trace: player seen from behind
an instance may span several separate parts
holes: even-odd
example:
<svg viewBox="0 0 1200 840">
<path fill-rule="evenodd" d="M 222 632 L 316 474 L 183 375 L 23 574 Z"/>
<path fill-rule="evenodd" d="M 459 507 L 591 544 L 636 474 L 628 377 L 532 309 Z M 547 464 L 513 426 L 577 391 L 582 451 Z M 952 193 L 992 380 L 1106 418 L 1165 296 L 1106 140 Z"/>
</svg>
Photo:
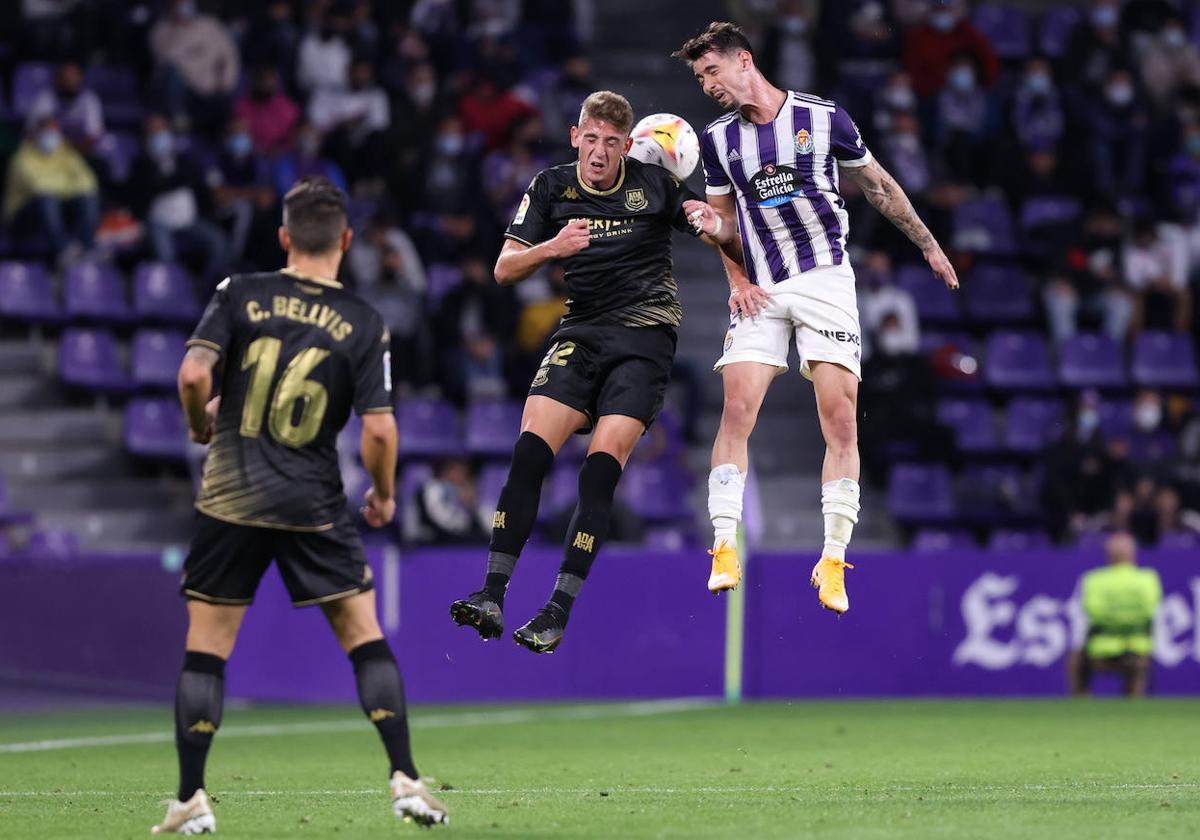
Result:
<svg viewBox="0 0 1200 840">
<path fill-rule="evenodd" d="M 577 161 L 544 170 L 535 177 L 516 211 L 494 271 L 497 281 L 504 285 L 525 279 L 550 260 L 563 260 L 569 296 L 568 309 L 530 386 L 509 473 L 495 513 L 483 588 L 450 606 L 455 623 L 475 627 L 484 640 L 502 635 L 504 597 L 518 558 L 534 526 L 542 484 L 558 451 L 573 433 L 592 431 L 591 443 L 579 476 L 579 500 L 566 534 L 564 558 L 550 598 L 535 617 L 513 633 L 515 641 L 535 652 L 548 653 L 559 644 L 575 601 L 607 533 L 615 490 L 632 450 L 662 406 L 676 345 L 676 328 L 682 316 L 672 272 L 671 229 L 696 235 L 682 205 L 696 195 L 665 169 L 627 157 L 634 118 L 629 102 L 613 92 L 599 91 L 586 98 L 570 138 L 579 155 Z"/>
<path fill-rule="evenodd" d="M 872 157 L 849 114 L 831 101 L 773 86 L 757 67 L 749 41 L 735 24 L 715 22 L 673 54 L 687 63 L 706 94 L 730 113 L 709 124 L 701 137 L 701 158 L 705 169 L 707 205 L 688 209 L 703 231 L 719 235 L 738 230 L 748 280 L 730 271 L 732 318 L 716 368 L 723 374 L 724 410 L 713 449 L 708 505 L 715 533 L 709 590 L 717 592 L 736 586 L 741 579 L 735 536 L 741 513 L 749 438 L 768 387 L 777 374 L 787 371 L 789 343 L 794 332 L 802 374 L 813 381 L 821 429 L 827 446 L 822 472 L 823 551 L 810 577 L 824 607 L 842 614 L 850 606 L 844 587 L 845 554 L 859 510 L 859 460 L 856 421 L 861 342 L 853 273 L 847 254 L 848 217 L 839 189 L 839 173 L 853 179 L 871 204 L 898 227 L 920 249 L 934 274 L 953 290 L 959 286 L 954 269 L 896 181 Z"/>
<path fill-rule="evenodd" d="M 379 314 L 333 279 L 353 234 L 347 225 L 346 196 L 324 177 L 303 178 L 286 194 L 279 239 L 289 262 L 281 271 L 235 276 L 220 283 L 195 332 L 179 372 L 179 390 L 192 438 L 210 444 L 197 503 L 197 525 L 181 584 L 189 615 L 186 652 L 175 701 L 176 743 L 180 769 L 180 790 L 154 833 L 198 834 L 215 831 L 215 821 L 203 784 L 207 753 L 222 718 L 225 665 L 263 573 L 274 558 L 295 606 L 320 605 L 354 670 L 361 705 L 383 740 L 390 764 L 392 799 L 396 816 L 426 825 L 447 822 L 447 811 L 420 780 L 412 759 L 402 677 L 377 621 L 371 572 L 342 490 L 335 441 L 352 408 L 364 417 L 360 454 L 373 482 L 362 511 L 368 523 L 377 528 L 393 520 L 397 435 L 390 393 L 387 331 Z M 213 397 L 214 378 L 220 381 L 220 397 Z"/>
</svg>

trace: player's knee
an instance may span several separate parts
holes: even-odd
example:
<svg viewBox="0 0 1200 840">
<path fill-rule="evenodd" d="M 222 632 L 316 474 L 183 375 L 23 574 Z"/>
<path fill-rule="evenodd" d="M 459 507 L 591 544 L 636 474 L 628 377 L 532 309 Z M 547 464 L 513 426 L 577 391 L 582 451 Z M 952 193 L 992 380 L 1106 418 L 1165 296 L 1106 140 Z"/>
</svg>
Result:
<svg viewBox="0 0 1200 840">
<path fill-rule="evenodd" d="M 757 403 L 746 396 L 734 393 L 726 395 L 723 408 L 722 423 L 726 430 L 746 437 L 752 431 L 757 419 L 758 407 Z"/>
<path fill-rule="evenodd" d="M 849 449 L 857 446 L 857 426 L 855 413 L 853 405 L 849 400 L 840 400 L 825 413 L 823 426 L 825 431 L 827 445 L 835 449 Z"/>
<path fill-rule="evenodd" d="M 514 448 L 512 464 L 506 483 L 518 487 L 540 487 L 543 479 L 550 469 L 554 459 L 554 452 L 546 441 L 535 433 L 526 431 L 519 436 Z"/>
</svg>

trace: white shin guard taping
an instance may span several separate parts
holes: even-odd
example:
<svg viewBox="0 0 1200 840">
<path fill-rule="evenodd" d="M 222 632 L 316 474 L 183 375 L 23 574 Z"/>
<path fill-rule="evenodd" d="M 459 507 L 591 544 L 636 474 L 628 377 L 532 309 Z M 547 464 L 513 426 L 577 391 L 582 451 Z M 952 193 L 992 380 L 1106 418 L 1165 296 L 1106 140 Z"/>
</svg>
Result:
<svg viewBox="0 0 1200 840">
<path fill-rule="evenodd" d="M 718 539 L 735 539 L 737 526 L 741 518 L 743 505 L 744 477 L 735 464 L 722 464 L 712 469 L 709 478 L 708 506 L 710 517 L 713 523 L 715 535 Z"/>
<path fill-rule="evenodd" d="M 860 491 L 858 483 L 852 479 L 842 478 L 822 484 L 822 510 L 825 526 L 825 544 L 823 555 L 844 559 L 845 550 L 850 541 L 854 526 L 858 520 Z"/>
</svg>

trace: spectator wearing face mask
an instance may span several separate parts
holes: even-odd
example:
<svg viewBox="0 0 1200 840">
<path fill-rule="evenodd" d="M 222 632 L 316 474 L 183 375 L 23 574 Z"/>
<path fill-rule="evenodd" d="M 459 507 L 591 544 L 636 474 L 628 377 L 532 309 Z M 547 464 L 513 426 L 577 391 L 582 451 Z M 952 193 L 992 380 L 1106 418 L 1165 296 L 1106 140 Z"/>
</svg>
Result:
<svg viewBox="0 0 1200 840">
<path fill-rule="evenodd" d="M 1192 311 L 1191 292 L 1187 275 L 1186 252 L 1176 247 L 1162 226 L 1150 219 L 1141 219 L 1135 222 L 1131 235 L 1124 245 L 1122 256 L 1122 264 L 1125 283 L 1135 296 L 1135 309 L 1132 327 L 1134 334 L 1145 328 L 1171 329 L 1186 333 L 1190 329 Z"/>
<path fill-rule="evenodd" d="M 868 333 L 872 351 L 889 356 L 918 353 L 920 341 L 920 329 L 916 306 L 911 294 L 893 284 L 891 259 L 884 251 L 870 252 L 858 274 L 862 283 L 859 301 L 863 329 Z"/>
<path fill-rule="evenodd" d="M 224 118 L 240 75 L 240 53 L 227 27 L 218 17 L 199 13 L 195 0 L 172 0 L 165 15 L 155 24 L 150 33 L 150 47 L 158 66 L 156 72 L 156 85 L 159 97 L 168 114 L 178 122 L 187 119 L 205 129 L 220 125 Z"/>
<path fill-rule="evenodd" d="M 254 69 L 249 89 L 235 103 L 233 111 L 234 117 L 245 124 L 253 142 L 254 149 L 258 154 L 271 155 L 290 150 L 293 143 L 295 131 L 300 115 L 299 106 L 281 89 L 278 69 L 271 65 L 260 65 Z"/>
<path fill-rule="evenodd" d="M 85 160 L 64 138 L 56 118 L 51 114 L 30 122 L 25 138 L 10 160 L 4 200 L 4 217 L 7 222 L 27 226 L 46 235 L 56 256 L 66 262 L 93 248 L 99 213 L 98 181 Z"/>
<path fill-rule="evenodd" d="M 352 52 L 347 35 L 352 22 L 341 5 L 335 5 L 324 14 L 318 26 L 308 31 L 302 39 L 297 53 L 296 82 L 303 92 L 310 93 L 323 89 L 343 89 L 348 86 Z"/>
<path fill-rule="evenodd" d="M 134 161 L 128 184 L 128 191 L 134 211 L 143 221 L 154 258 L 159 261 L 175 262 L 180 253 L 189 253 L 199 258 L 204 281 L 217 283 L 227 266 L 227 242 L 223 231 L 206 217 L 212 206 L 210 187 L 201 168 L 190 154 L 183 151 L 166 118 L 160 114 L 150 114 L 144 122 L 144 148 Z"/>
<path fill-rule="evenodd" d="M 1114 203 L 1101 202 L 1087 208 L 1079 232 L 1062 238 L 1063 247 L 1051 255 L 1050 262 L 1056 267 L 1043 288 L 1043 300 L 1052 335 L 1059 343 L 1076 334 L 1080 318 L 1092 323 L 1098 322 L 1105 333 L 1116 342 L 1124 342 L 1128 336 L 1134 312 L 1133 296 L 1121 281 L 1120 262 L 1123 222 Z"/>
<path fill-rule="evenodd" d="M 1133 78 L 1127 69 L 1119 68 L 1109 73 L 1099 96 L 1088 96 L 1085 119 L 1093 188 L 1098 196 L 1110 199 L 1128 198 L 1140 195 L 1144 192 L 1150 126 L 1149 115 L 1137 97 Z"/>
<path fill-rule="evenodd" d="M 297 126 L 296 141 L 292 150 L 280 156 L 275 162 L 273 176 L 277 196 L 280 200 L 300 178 L 317 175 L 326 177 L 342 190 L 347 190 L 345 177 L 340 168 L 335 162 L 322 154 L 322 136 L 312 124 L 302 120 Z"/>
<path fill-rule="evenodd" d="M 56 72 L 54 85 L 38 94 L 30 108 L 30 113 L 39 116 L 54 116 L 65 139 L 86 158 L 91 158 L 97 145 L 106 135 L 102 101 L 94 92 L 85 88 L 82 68 L 75 62 L 66 62 L 59 66 Z"/>
<path fill-rule="evenodd" d="M 818 4 L 815 0 L 782 0 L 770 16 L 770 23 L 762 41 L 762 64 L 764 71 L 784 89 L 807 90 L 814 86 L 814 74 L 813 31 L 817 20 Z"/>
<path fill-rule="evenodd" d="M 208 177 L 217 218 L 230 225 L 230 260 L 239 261 L 244 257 L 251 231 L 256 230 L 263 235 L 260 240 L 269 240 L 270 220 L 274 215 L 275 195 L 271 185 L 269 168 L 265 160 L 254 153 L 254 144 L 246 123 L 234 118 L 228 124 L 216 165 L 210 172 Z"/>
<path fill-rule="evenodd" d="M 360 59 L 353 62 L 350 72 L 350 86 L 345 89 L 320 88 L 310 99 L 308 111 L 309 122 L 325 137 L 328 153 L 339 165 L 351 183 L 375 176 L 386 168 L 391 151 L 383 136 L 391 121 L 389 98 L 383 89 L 375 83 L 372 62 Z"/>
<path fill-rule="evenodd" d="M 1100 434 L 1099 396 L 1092 390 L 1080 393 L 1073 416 L 1060 439 L 1052 443 L 1043 454 L 1044 473 L 1040 496 L 1042 510 L 1049 522 L 1054 539 L 1061 543 L 1073 543 L 1074 537 L 1085 530 L 1098 528 L 1105 523 L 1117 497 L 1123 467 L 1109 452 Z"/>
<path fill-rule="evenodd" d="M 876 88 L 874 95 L 874 125 L 877 135 L 885 140 L 897 116 L 901 114 L 916 114 L 918 102 L 908 75 L 901 71 L 890 75 L 885 84 Z"/>
<path fill-rule="evenodd" d="M 979 70 L 975 59 L 969 54 L 961 54 L 952 60 L 947 73 L 947 83 L 938 96 L 939 130 L 939 142 L 950 174 L 958 180 L 969 182 L 982 187 L 988 182 L 994 150 L 991 147 L 993 124 L 990 98 L 979 82 Z"/>
<path fill-rule="evenodd" d="M 949 73 L 956 58 L 969 55 L 976 66 L 976 83 L 983 88 L 990 88 L 999 74 L 999 61 L 990 42 L 969 20 L 965 3 L 960 0 L 934 0 L 924 22 L 912 27 L 907 33 L 904 46 L 903 63 L 918 97 L 926 98 L 935 96 L 947 83 Z"/>
<path fill-rule="evenodd" d="M 1013 94 L 1010 114 L 1011 124 L 1019 145 L 1023 149 L 1053 150 L 1057 148 L 1064 131 L 1065 115 L 1060 96 L 1054 81 L 1051 65 L 1045 58 L 1035 57 L 1026 62 L 1020 83 Z"/>
<path fill-rule="evenodd" d="M 1085 21 L 1074 28 L 1068 40 L 1067 47 L 1059 61 L 1060 75 L 1064 82 L 1074 88 L 1077 94 L 1100 92 L 1111 73 L 1127 61 L 1127 53 L 1121 40 L 1119 28 L 1119 0 L 1093 0 Z"/>
<path fill-rule="evenodd" d="M 1139 70 L 1143 85 L 1156 107 L 1161 108 L 1168 106 L 1173 96 L 1181 89 L 1200 86 L 1200 52 L 1188 39 L 1183 20 L 1179 18 L 1172 18 L 1157 33 L 1147 38 L 1139 53 Z"/>
<path fill-rule="evenodd" d="M 1169 474 L 1172 459 L 1176 456 L 1177 446 L 1176 437 L 1166 421 L 1164 401 L 1161 393 L 1154 389 L 1140 389 L 1136 394 L 1133 405 L 1133 428 L 1127 442 L 1129 458 L 1147 473 L 1156 477 L 1164 477 Z"/>
</svg>

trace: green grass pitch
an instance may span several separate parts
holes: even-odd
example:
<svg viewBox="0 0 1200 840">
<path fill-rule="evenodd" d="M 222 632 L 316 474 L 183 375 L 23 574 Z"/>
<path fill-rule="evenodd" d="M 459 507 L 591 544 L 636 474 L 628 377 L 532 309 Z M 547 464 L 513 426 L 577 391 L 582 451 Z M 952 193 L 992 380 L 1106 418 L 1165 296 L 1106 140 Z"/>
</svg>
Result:
<svg viewBox="0 0 1200 840">
<path fill-rule="evenodd" d="M 936 838 L 1200 838 L 1200 701 L 875 702 L 750 704 L 727 708 L 683 703 L 414 709 L 414 740 L 419 767 L 440 782 L 453 813 L 450 827 L 433 830 L 449 838 Z M 384 789 L 386 764 L 375 734 L 354 708 L 228 708 L 209 761 L 209 790 L 215 795 L 219 835 L 233 838 L 417 836 L 421 830 L 393 819 Z M 145 837 L 177 780 L 168 709 L 120 709 L 48 714 L 9 714 L 0 718 L 0 838 Z"/>
</svg>

